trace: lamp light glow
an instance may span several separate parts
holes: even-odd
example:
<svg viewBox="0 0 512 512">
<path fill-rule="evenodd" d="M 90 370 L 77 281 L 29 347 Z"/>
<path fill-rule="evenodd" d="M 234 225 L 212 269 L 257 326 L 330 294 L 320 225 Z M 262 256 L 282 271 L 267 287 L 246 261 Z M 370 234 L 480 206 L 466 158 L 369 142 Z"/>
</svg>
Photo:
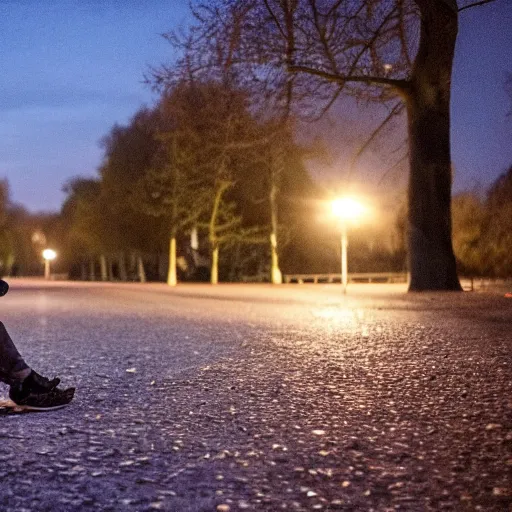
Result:
<svg viewBox="0 0 512 512">
<path fill-rule="evenodd" d="M 48 248 L 44 250 L 43 250 L 42 254 L 44 261 L 45 264 L 44 269 L 44 276 L 46 280 L 49 280 L 51 277 L 50 262 L 56 258 L 57 254 L 54 250 Z"/>
<path fill-rule="evenodd" d="M 51 249 L 45 249 L 42 254 L 43 258 L 46 260 L 50 260 L 50 261 L 55 259 L 57 255 L 55 251 Z"/>
<path fill-rule="evenodd" d="M 364 214 L 366 209 L 361 203 L 354 199 L 349 197 L 344 197 L 334 200 L 332 203 L 332 211 L 335 216 L 339 217 L 343 220 L 355 220 L 359 218 Z"/>
<path fill-rule="evenodd" d="M 366 208 L 361 203 L 354 199 L 349 197 L 342 197 L 332 201 L 331 205 L 333 214 L 339 218 L 341 222 L 341 281 L 343 289 L 343 293 L 346 294 L 348 281 L 348 266 L 347 251 L 348 241 L 347 226 L 349 222 L 354 222 L 366 213 Z"/>
</svg>

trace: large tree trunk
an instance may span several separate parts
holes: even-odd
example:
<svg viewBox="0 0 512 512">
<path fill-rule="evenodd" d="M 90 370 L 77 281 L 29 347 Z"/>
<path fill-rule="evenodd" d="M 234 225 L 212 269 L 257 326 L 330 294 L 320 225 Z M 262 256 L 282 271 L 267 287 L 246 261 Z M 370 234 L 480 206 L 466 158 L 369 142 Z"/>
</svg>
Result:
<svg viewBox="0 0 512 512">
<path fill-rule="evenodd" d="M 409 228 L 408 239 L 409 249 L 410 291 L 445 290 L 460 290 L 451 238 L 451 178 L 450 137 L 450 96 L 452 64 L 457 33 L 457 13 L 453 0 L 416 0 L 421 12 L 421 33 L 419 50 L 414 64 L 411 86 L 407 94 L 408 127 L 409 135 L 410 169 L 408 202 L 409 212 Z"/>
</svg>

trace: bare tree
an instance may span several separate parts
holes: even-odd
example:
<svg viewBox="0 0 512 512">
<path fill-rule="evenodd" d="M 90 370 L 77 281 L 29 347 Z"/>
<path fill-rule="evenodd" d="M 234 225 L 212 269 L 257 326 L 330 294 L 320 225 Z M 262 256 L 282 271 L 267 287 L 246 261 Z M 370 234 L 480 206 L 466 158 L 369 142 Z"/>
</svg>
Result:
<svg viewBox="0 0 512 512">
<path fill-rule="evenodd" d="M 194 172 L 194 164 L 192 152 L 184 141 L 184 132 L 177 128 L 172 131 L 160 133 L 158 137 L 161 141 L 162 145 L 160 152 L 163 153 L 160 164 L 147 169 L 137 184 L 136 190 L 141 199 L 141 207 L 143 211 L 156 217 L 164 217 L 168 223 L 169 249 L 169 260 L 167 276 L 167 285 L 172 286 L 177 286 L 177 237 L 186 229 L 192 227 L 201 211 L 201 199 L 195 192 L 194 185 L 197 185 L 197 178 Z"/>
<path fill-rule="evenodd" d="M 257 235 L 255 229 L 241 229 L 242 217 L 237 211 L 235 202 L 229 200 L 228 193 L 235 186 L 237 179 L 243 174 L 242 170 L 251 162 L 254 155 L 248 148 L 254 147 L 256 123 L 247 110 L 245 94 L 218 83 L 195 83 L 192 87 L 195 106 L 201 105 L 199 118 L 204 117 L 199 124 L 195 123 L 196 132 L 201 144 L 197 151 L 204 165 L 204 180 L 201 189 L 206 200 L 205 221 L 202 226 L 207 230 L 211 254 L 211 263 L 210 282 L 217 285 L 219 278 L 219 257 L 220 247 L 236 239 L 240 240 Z"/>
<path fill-rule="evenodd" d="M 450 92 L 452 68 L 460 11 L 493 1 L 437 0 L 251 0 L 244 2 L 233 0 L 218 0 L 213 2 L 196 2 L 193 8 L 198 22 L 183 40 L 170 35 L 169 40 L 183 50 L 183 57 L 176 66 L 155 70 L 154 77 L 156 85 L 165 84 L 186 68 L 196 73 L 217 71 L 221 77 L 229 70 L 229 79 L 257 91 L 255 106 L 268 106 L 270 100 L 285 113 L 294 105 L 301 114 L 317 116 L 326 111 L 342 93 L 372 101 L 390 103 L 390 111 L 399 111 L 398 102 L 404 102 L 408 120 L 409 157 L 408 230 L 409 266 L 411 274 L 410 290 L 460 290 L 451 238 Z"/>
<path fill-rule="evenodd" d="M 258 230 L 241 227 L 242 218 L 234 201 L 229 198 L 229 194 L 247 167 L 251 164 L 255 154 L 246 148 L 254 147 L 254 137 L 258 136 L 258 125 L 247 110 L 245 94 L 220 83 L 208 81 L 182 80 L 167 91 L 161 103 L 168 126 L 165 137 L 172 139 L 172 148 L 164 159 L 164 165 L 152 172 L 153 181 L 151 185 L 152 201 L 160 204 L 158 212 L 168 211 L 174 231 L 174 239 L 177 230 L 194 226 L 206 231 L 210 247 L 211 263 L 211 283 L 217 285 L 219 270 L 219 253 L 222 246 L 232 241 L 256 237 Z M 173 251 L 171 237 L 171 260 Z"/>
</svg>

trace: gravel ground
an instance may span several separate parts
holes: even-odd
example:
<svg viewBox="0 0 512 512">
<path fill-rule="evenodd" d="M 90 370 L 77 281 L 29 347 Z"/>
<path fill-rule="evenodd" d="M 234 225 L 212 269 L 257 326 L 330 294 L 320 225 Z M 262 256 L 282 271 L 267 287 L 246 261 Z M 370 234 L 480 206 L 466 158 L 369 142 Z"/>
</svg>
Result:
<svg viewBox="0 0 512 512">
<path fill-rule="evenodd" d="M 18 284 L 2 302 L 2 319 L 32 366 L 49 374 L 58 369 L 66 384 L 78 386 L 75 403 L 59 412 L 14 414 L 0 409 L 0 511 L 134 511 L 161 510 L 183 512 L 312 510 L 377 511 L 512 511 L 512 299 L 489 293 L 407 295 L 358 292 L 340 298 L 337 287 L 284 287 L 274 294 L 269 287 L 183 287 L 171 292 L 157 285 L 84 287 Z"/>
</svg>

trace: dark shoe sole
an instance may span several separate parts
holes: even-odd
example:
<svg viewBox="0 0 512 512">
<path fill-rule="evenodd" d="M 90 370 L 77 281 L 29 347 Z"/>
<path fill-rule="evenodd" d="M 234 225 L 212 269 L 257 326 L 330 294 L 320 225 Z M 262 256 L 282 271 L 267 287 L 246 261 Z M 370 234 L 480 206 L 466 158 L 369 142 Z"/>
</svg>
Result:
<svg viewBox="0 0 512 512">
<path fill-rule="evenodd" d="M 49 411 L 59 409 L 69 404 L 74 399 L 75 388 L 69 388 L 65 390 L 56 389 L 47 393 L 31 395 L 27 397 L 21 398 L 10 392 L 10 398 L 16 405 L 18 409 L 32 411 Z"/>
<path fill-rule="evenodd" d="M 0 408 L 4 408 L 13 410 L 13 412 L 47 412 L 60 409 L 65 407 L 69 405 L 69 403 L 56 406 L 46 407 L 39 407 L 27 405 L 20 405 L 9 399 L 5 400 L 0 400 Z"/>
</svg>

